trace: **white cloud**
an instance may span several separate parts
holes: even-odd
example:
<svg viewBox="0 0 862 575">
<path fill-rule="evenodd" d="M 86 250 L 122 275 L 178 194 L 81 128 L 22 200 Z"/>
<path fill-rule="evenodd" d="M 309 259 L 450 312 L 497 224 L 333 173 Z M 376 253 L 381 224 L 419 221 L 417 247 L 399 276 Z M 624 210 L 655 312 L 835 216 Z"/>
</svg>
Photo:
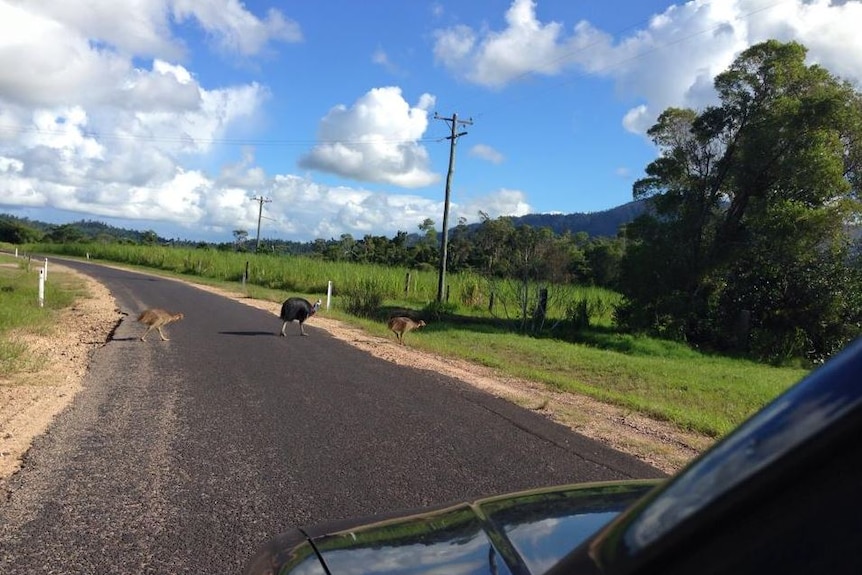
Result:
<svg viewBox="0 0 862 575">
<path fill-rule="evenodd" d="M 502 216 L 522 216 L 534 212 L 526 199 L 526 194 L 519 190 L 507 189 L 503 188 L 487 195 L 471 199 L 463 205 L 459 205 L 449 213 L 454 215 L 456 220 L 460 217 L 464 217 L 470 222 L 476 222 L 479 211 L 487 214 L 493 219 Z"/>
<path fill-rule="evenodd" d="M 171 4 L 175 18 L 181 22 L 192 17 L 208 32 L 214 35 L 218 44 L 223 50 L 244 55 L 252 55 L 258 53 L 272 40 L 298 42 L 302 40 L 301 29 L 297 23 L 285 17 L 280 11 L 273 9 L 268 10 L 266 17 L 261 19 L 249 12 L 240 0 L 173 0 Z"/>
<path fill-rule="evenodd" d="M 471 156 L 483 159 L 494 164 L 500 164 L 504 162 L 505 158 L 502 153 L 501 153 L 492 147 L 484 144 L 477 144 L 472 147 L 469 152 Z"/>
<path fill-rule="evenodd" d="M 762 0 L 737 0 L 733 1 L 695 0 L 671 6 L 651 19 L 646 27 L 627 36 L 617 38 L 585 21 L 575 23 L 568 35 L 560 22 L 540 22 L 536 16 L 536 2 L 532 0 L 513 0 L 505 16 L 507 26 L 500 30 L 483 29 L 479 32 L 463 24 L 436 31 L 434 52 L 437 61 L 455 74 L 473 83 L 499 89 L 526 76 L 572 74 L 588 74 L 614 79 L 620 99 L 637 102 L 621 121 L 627 130 L 643 134 L 661 111 L 670 106 L 702 107 L 714 101 L 713 78 L 725 69 L 741 51 L 754 44 L 770 39 L 800 42 L 809 48 L 809 62 L 821 64 L 833 73 L 862 87 L 862 36 L 858 32 L 858 23 L 862 21 L 862 1 L 835 2 L 828 0 L 789 0 L 781 2 L 766 2 Z"/>
<path fill-rule="evenodd" d="M 299 160 L 301 167 L 323 171 L 362 181 L 392 184 L 408 188 L 423 187 L 437 182 L 440 176 L 429 169 L 429 154 L 418 142 L 428 127 L 428 111 L 434 104 L 434 97 L 424 93 L 415 106 L 411 106 L 403 98 L 399 87 L 384 87 L 370 90 L 350 107 L 343 105 L 336 106 L 322 119 L 318 131 L 318 144 Z"/>
<path fill-rule="evenodd" d="M 474 31 L 464 26 L 458 26 L 436 32 L 435 57 L 446 66 L 461 71 L 467 79 L 478 84 L 499 88 L 525 74 L 537 73 L 551 75 L 558 73 L 562 67 L 561 52 L 565 47 L 559 42 L 563 29 L 561 23 L 553 22 L 544 25 L 537 21 L 535 12 L 536 4 L 534 0 L 514 0 L 505 15 L 508 27 L 500 32 L 488 31 L 479 42 Z"/>
<path fill-rule="evenodd" d="M 69 102 L 86 103 L 104 100 L 128 72 L 130 67 L 128 60 L 110 51 L 94 48 L 80 31 L 69 28 L 56 20 L 0 0 L 0 96 L 6 104 L 51 106 Z"/>
<path fill-rule="evenodd" d="M 298 39 L 298 29 L 273 10 L 260 20 L 234 0 L 219 3 L 164 0 L 63 2 L 40 0 L 22 2 L 0 0 L 0 174 L 1 204 L 10 207 L 52 208 L 90 216 L 174 222 L 179 225 L 213 227 L 257 211 L 247 207 L 246 192 L 239 193 L 228 183 L 214 182 L 200 170 L 184 167 L 190 157 L 203 163 L 217 141 L 227 137 L 236 125 L 253 119 L 269 96 L 267 88 L 255 83 L 206 88 L 187 67 L 171 59 L 182 55 L 182 43 L 172 36 L 169 8 L 173 7 L 178 18 L 193 19 L 224 49 L 232 49 L 244 57 L 262 49 L 269 41 Z M 258 168 L 246 167 L 244 177 L 266 181 Z"/>
<path fill-rule="evenodd" d="M 394 236 L 397 231 L 417 232 L 419 225 L 429 216 L 438 226 L 442 225 L 443 201 L 405 194 L 391 194 L 344 187 L 327 187 L 297 176 L 277 176 L 266 194 L 273 201 L 265 206 L 265 213 L 272 220 L 266 222 L 267 234 L 285 237 L 336 239 L 346 232 L 358 238 L 368 234 Z M 456 221 L 463 216 L 469 224 L 478 222 L 480 209 L 494 218 L 507 215 L 518 216 L 530 213 L 531 209 L 521 191 L 503 189 L 462 203 L 454 200 L 450 206 L 450 221 Z"/>
<path fill-rule="evenodd" d="M 372 54 L 371 61 L 375 64 L 380 66 L 388 72 L 392 74 L 402 74 L 401 70 L 390 58 L 386 51 L 382 47 L 378 47 Z"/>
<path fill-rule="evenodd" d="M 1 0 L 0 12 L 18 7 L 18 13 L 11 22 L 8 17 L 0 18 L 0 22 L 18 26 L 26 22 L 29 29 L 50 26 L 64 33 L 51 39 L 62 46 L 68 40 L 65 36 L 72 36 L 76 39 L 98 39 L 99 49 L 109 49 L 120 54 L 133 54 L 154 56 L 171 59 L 181 57 L 184 51 L 183 44 L 171 36 L 168 15 L 168 0 L 141 0 L 119 3 L 112 0 L 90 0 L 84 2 L 45 0 Z"/>
</svg>

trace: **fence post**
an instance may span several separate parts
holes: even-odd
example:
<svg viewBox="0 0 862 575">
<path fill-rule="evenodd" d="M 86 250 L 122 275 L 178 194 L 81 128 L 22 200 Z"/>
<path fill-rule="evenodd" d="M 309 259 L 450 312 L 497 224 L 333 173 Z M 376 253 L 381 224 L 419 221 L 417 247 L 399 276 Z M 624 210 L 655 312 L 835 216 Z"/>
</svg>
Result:
<svg viewBox="0 0 862 575">
<path fill-rule="evenodd" d="M 44 260 L 44 280 L 47 281 L 48 271 L 48 260 L 47 256 Z"/>
<path fill-rule="evenodd" d="M 539 294 L 539 302 L 534 312 L 533 323 L 533 328 L 535 333 L 538 333 L 543 327 L 547 312 L 548 292 L 548 288 L 541 288 Z"/>
<path fill-rule="evenodd" d="M 330 279 L 328 282 L 327 290 L 326 309 L 329 310 L 330 308 L 330 302 L 332 294 L 332 282 Z"/>
<path fill-rule="evenodd" d="M 45 270 L 40 268 L 39 272 L 38 295 L 38 299 L 39 307 L 44 307 L 45 285 Z"/>
</svg>

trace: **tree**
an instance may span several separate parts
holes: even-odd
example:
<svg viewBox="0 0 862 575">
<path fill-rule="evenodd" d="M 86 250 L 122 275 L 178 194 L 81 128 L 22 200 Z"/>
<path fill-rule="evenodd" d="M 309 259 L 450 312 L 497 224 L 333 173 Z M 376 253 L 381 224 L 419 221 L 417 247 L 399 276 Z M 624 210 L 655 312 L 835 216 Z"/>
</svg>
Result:
<svg viewBox="0 0 862 575">
<path fill-rule="evenodd" d="M 505 247 L 509 237 L 514 233 L 514 224 L 511 217 L 502 217 L 492 220 L 487 214 L 480 212 L 481 222 L 475 238 L 475 243 L 477 259 L 474 263 L 474 267 L 488 277 L 495 276 L 501 277 L 505 275 L 510 266 Z"/>
<path fill-rule="evenodd" d="M 597 238 L 588 245 L 584 251 L 585 265 L 585 273 L 589 273 L 589 280 L 595 285 L 612 289 L 618 289 L 619 285 L 620 266 L 625 250 L 623 240 L 619 238 Z"/>
<path fill-rule="evenodd" d="M 56 243 L 73 243 L 85 241 L 87 237 L 76 224 L 64 224 L 52 227 L 50 231 L 45 236 L 46 240 Z"/>
<path fill-rule="evenodd" d="M 233 231 L 234 240 L 237 250 L 240 251 L 244 249 L 244 245 L 248 238 L 248 231 L 241 229 L 237 229 Z"/>
<path fill-rule="evenodd" d="M 145 245 L 155 245 L 159 240 L 159 236 L 155 231 L 151 230 L 147 230 L 141 233 L 140 242 Z"/>
<path fill-rule="evenodd" d="M 647 176 L 634 184 L 634 199 L 649 199 L 652 209 L 627 227 L 627 248 L 621 271 L 621 288 L 628 301 L 620 310 L 620 319 L 634 329 L 646 329 L 716 348 L 727 348 L 731 341 L 746 349 L 752 342 L 770 342 L 753 351 L 758 355 L 775 358 L 784 350 L 819 358 L 849 338 L 846 322 L 855 310 L 838 311 L 841 287 L 815 280 L 830 277 L 848 265 L 850 255 L 846 224 L 859 216 L 859 168 L 862 163 L 862 96 L 818 65 L 805 66 L 806 49 L 798 43 L 782 43 L 772 40 L 748 48 L 714 81 L 720 103 L 700 112 L 672 107 L 661 114 L 649 133 L 662 155 L 646 167 Z M 746 315 L 751 337 L 739 338 L 740 314 Z"/>
<path fill-rule="evenodd" d="M 37 229 L 27 226 L 20 222 L 10 220 L 0 219 L 0 241 L 15 244 L 22 244 L 36 242 L 42 238 L 43 234 Z"/>
</svg>

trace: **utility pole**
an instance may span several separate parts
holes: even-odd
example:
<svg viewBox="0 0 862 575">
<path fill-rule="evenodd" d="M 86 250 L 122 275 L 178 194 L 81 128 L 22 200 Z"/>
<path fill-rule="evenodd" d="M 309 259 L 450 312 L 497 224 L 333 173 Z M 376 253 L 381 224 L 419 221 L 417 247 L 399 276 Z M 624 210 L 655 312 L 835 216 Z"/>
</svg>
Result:
<svg viewBox="0 0 862 575">
<path fill-rule="evenodd" d="M 442 303 L 444 296 L 445 276 L 446 272 L 448 243 L 448 215 L 450 202 L 451 188 L 451 184 L 454 171 L 455 153 L 455 146 L 459 137 L 467 134 L 467 131 L 457 133 L 457 129 L 459 125 L 472 125 L 472 119 L 468 120 L 459 120 L 454 112 L 451 118 L 442 117 L 435 113 L 434 118 L 442 120 L 446 122 L 450 125 L 451 135 L 446 138 L 450 140 L 450 150 L 449 163 L 446 182 L 443 220 L 442 229 L 441 253 L 438 277 L 438 283 L 437 302 Z"/>
<path fill-rule="evenodd" d="M 261 196 L 257 196 L 251 199 L 259 202 L 259 214 L 258 218 L 257 227 L 256 241 L 255 254 L 259 250 L 260 244 L 260 232 L 262 215 L 263 203 L 269 203 L 273 200 Z"/>
</svg>

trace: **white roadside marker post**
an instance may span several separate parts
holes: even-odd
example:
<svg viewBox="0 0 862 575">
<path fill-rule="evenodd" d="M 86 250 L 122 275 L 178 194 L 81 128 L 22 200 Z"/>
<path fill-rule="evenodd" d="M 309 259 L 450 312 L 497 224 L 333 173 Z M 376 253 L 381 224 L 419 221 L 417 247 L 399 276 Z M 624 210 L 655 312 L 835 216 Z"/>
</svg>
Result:
<svg viewBox="0 0 862 575">
<path fill-rule="evenodd" d="M 39 307 L 44 307 L 45 287 L 45 281 L 46 269 L 40 269 L 39 272 L 38 297 Z"/>
</svg>

